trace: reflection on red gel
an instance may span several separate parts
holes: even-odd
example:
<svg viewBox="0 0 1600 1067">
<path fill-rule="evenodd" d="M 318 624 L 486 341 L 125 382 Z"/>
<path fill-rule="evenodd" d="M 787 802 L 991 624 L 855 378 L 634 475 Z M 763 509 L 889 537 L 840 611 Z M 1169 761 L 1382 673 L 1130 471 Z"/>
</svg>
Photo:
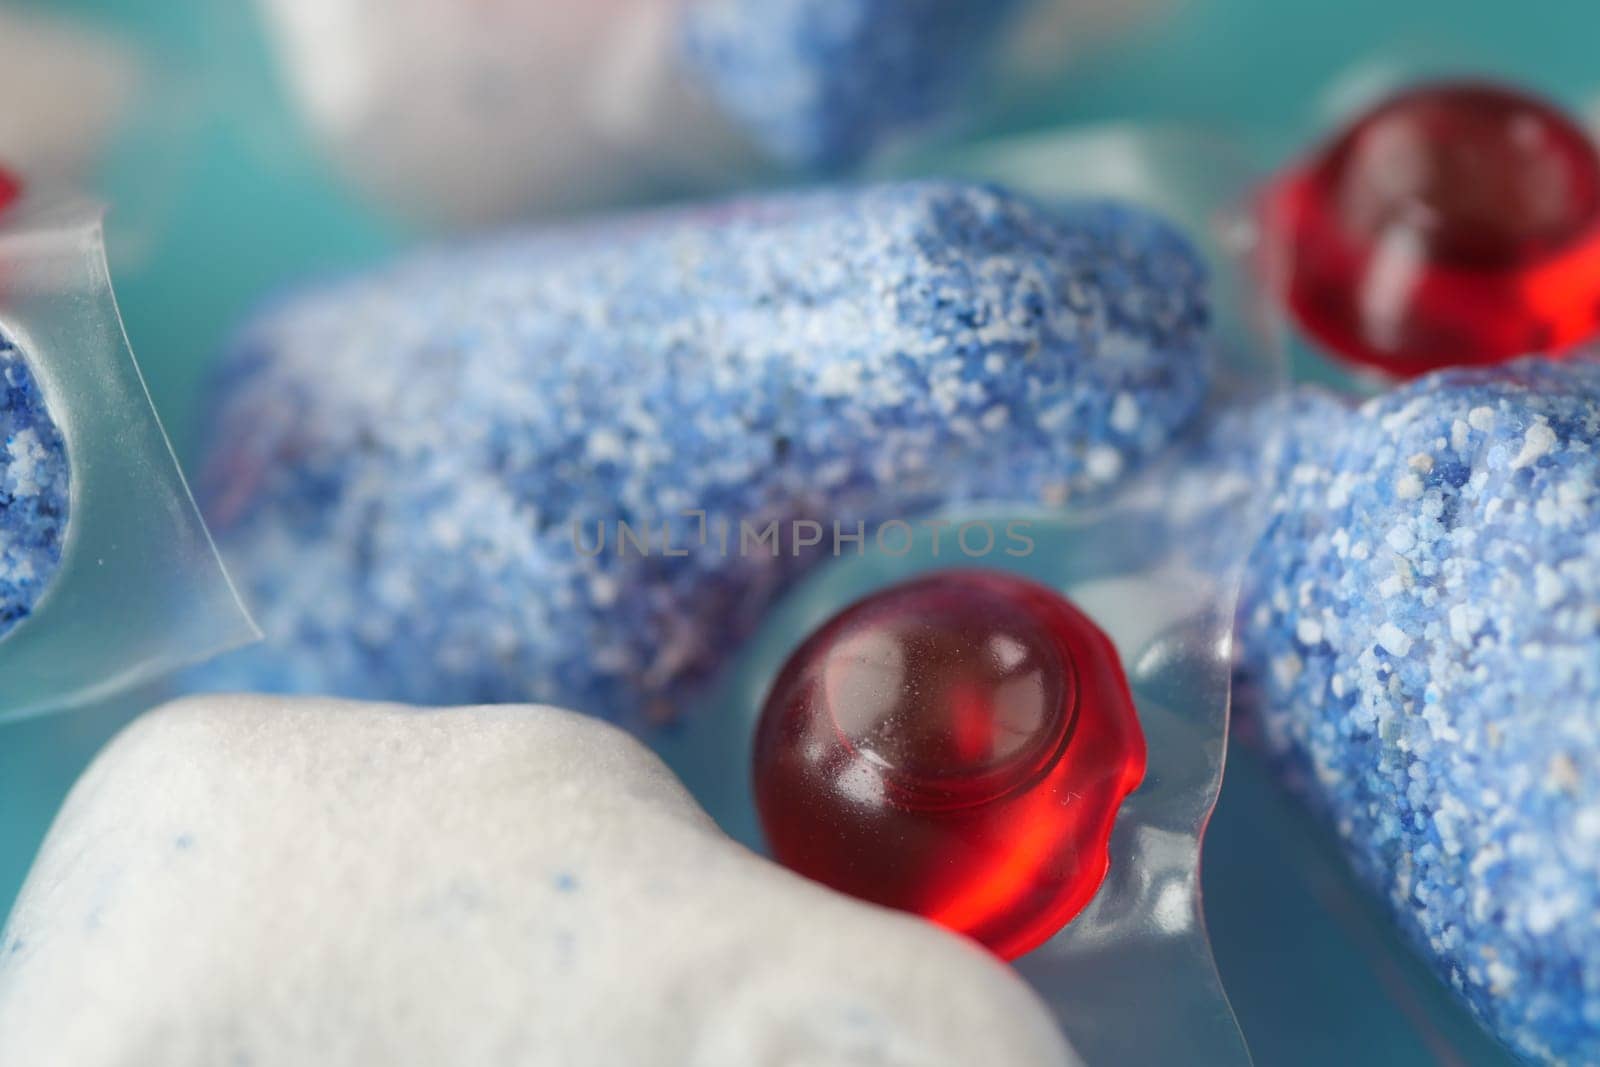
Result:
<svg viewBox="0 0 1600 1067">
<path fill-rule="evenodd" d="M 20 197 L 22 190 L 22 184 L 19 178 L 3 168 L 0 168 L 0 213 L 4 212 L 10 205 Z"/>
<path fill-rule="evenodd" d="M 1041 945 L 1092 899 L 1107 871 L 1109 837 L 1117 808 L 1144 778 L 1146 748 L 1115 647 L 1086 615 L 1049 588 L 995 571 L 942 572 L 879 592 L 846 609 L 810 637 L 787 662 L 768 696 L 753 749 L 756 800 L 769 844 L 780 863 L 853 896 L 915 913 L 970 936 L 1010 959 Z"/>
<path fill-rule="evenodd" d="M 1269 199 L 1269 247 L 1282 258 L 1290 306 L 1304 329 L 1338 356 L 1408 377 L 1447 365 L 1492 363 L 1529 353 L 1557 353 L 1600 333 L 1600 155 L 1584 131 L 1550 104 L 1512 89 L 1481 83 L 1441 83 L 1401 93 L 1365 114 L 1301 168 L 1278 183 Z"/>
</svg>

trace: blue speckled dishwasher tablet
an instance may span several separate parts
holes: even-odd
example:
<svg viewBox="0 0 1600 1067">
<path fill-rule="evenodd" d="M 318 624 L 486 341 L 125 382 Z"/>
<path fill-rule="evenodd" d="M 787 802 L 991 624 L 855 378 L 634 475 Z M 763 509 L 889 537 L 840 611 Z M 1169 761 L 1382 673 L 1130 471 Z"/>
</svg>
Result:
<svg viewBox="0 0 1600 1067">
<path fill-rule="evenodd" d="M 42 391 L 19 347 L 0 331 L 0 637 L 9 632 L 30 614 L 59 568 L 68 521 L 70 473 L 64 438 L 47 405 Z"/>
<path fill-rule="evenodd" d="M 1443 371 L 1349 411 L 1313 398 L 1300 406 L 1299 447 L 1285 448 L 1271 524 L 1253 559 L 1241 611 L 1242 719 L 1280 761 L 1291 783 L 1332 821 L 1365 881 L 1383 894 L 1404 929 L 1493 1030 L 1524 1056 L 1572 1064 L 1600 1062 L 1600 363 L 1526 361 L 1500 369 Z"/>
<path fill-rule="evenodd" d="M 209 512 L 226 554 L 269 637 L 265 645 L 223 665 L 207 682 L 438 703 L 550 699 L 610 717 L 667 713 L 684 687 L 709 676 L 818 551 L 741 549 L 737 523 L 815 519 L 827 528 L 915 517 L 963 500 L 1053 505 L 1105 491 L 1168 441 L 1202 404 L 1210 363 L 1206 272 L 1188 242 L 1160 219 L 1104 202 L 1049 208 L 992 187 L 923 182 L 770 197 L 552 232 L 520 234 L 425 256 L 290 299 L 262 315 L 236 339 L 221 385 L 209 467 Z M 616 553 L 619 520 L 656 529 L 652 554 Z M 708 512 L 708 545 L 689 545 L 691 508 Z M 664 556 L 659 529 L 675 519 L 675 557 Z M 597 557 L 584 555 L 603 524 L 612 539 Z M 736 531 L 722 552 L 717 521 Z"/>
<path fill-rule="evenodd" d="M 693 74 L 766 150 L 785 162 L 814 167 L 837 167 L 857 161 L 894 133 L 939 116 L 953 103 L 1022 5 L 1021 0 L 699 0 L 684 7 L 682 37 L 685 60 Z"/>
</svg>

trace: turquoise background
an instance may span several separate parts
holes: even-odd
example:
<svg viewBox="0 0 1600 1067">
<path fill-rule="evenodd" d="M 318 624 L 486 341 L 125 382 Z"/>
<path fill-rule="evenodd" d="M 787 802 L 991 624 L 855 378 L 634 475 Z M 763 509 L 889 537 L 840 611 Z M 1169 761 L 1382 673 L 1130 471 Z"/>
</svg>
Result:
<svg viewBox="0 0 1600 1067">
<path fill-rule="evenodd" d="M 287 280 L 376 260 L 415 237 L 362 205 L 330 178 L 287 109 L 250 6 L 242 0 L 61 0 L 32 6 L 89 16 L 137 35 L 160 56 L 162 120 L 118 147 L 101 178 L 101 191 L 118 204 L 112 231 L 113 270 L 129 335 L 180 453 L 191 456 L 204 371 L 228 329 L 252 304 Z M 1575 103 L 1600 90 L 1594 43 L 1600 36 L 1600 8 L 1588 0 L 1356 0 L 1180 0 L 1170 14 L 1088 57 L 1052 93 L 1019 102 L 989 122 L 998 130 L 1072 121 L 1162 117 L 1243 126 L 1285 145 L 1312 134 L 1329 87 L 1374 64 L 1426 70 L 1465 62 L 1526 79 Z M 1236 748 L 1208 842 L 1204 875 L 1207 911 L 1222 974 L 1259 1064 L 1430 1063 L 1497 1064 L 1508 1060 L 1391 934 L 1376 907 L 1354 887 L 1324 833 L 1281 799 L 1252 757 Z M 60 799 L 85 762 L 150 696 L 137 696 L 109 705 L 0 728 L 0 911 L 4 911 Z M 1159 1026 L 1159 1004 L 1138 1006 Z"/>
</svg>

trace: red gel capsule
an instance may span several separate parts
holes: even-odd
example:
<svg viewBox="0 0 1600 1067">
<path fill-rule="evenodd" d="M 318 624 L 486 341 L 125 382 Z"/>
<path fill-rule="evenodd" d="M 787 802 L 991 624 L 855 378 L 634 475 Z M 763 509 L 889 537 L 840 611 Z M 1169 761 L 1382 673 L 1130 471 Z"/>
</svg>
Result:
<svg viewBox="0 0 1600 1067">
<path fill-rule="evenodd" d="M 1404 377 L 1451 365 L 1495 363 L 1529 353 L 1559 353 L 1600 333 L 1600 155 L 1586 132 L 1552 105 L 1519 91 L 1484 83 L 1440 83 L 1403 92 L 1369 111 L 1272 190 L 1267 212 L 1268 243 L 1293 313 L 1305 331 L 1339 357 Z"/>
<path fill-rule="evenodd" d="M 1049 939 L 1092 899 L 1107 872 L 1109 837 L 1118 807 L 1144 778 L 1145 746 L 1128 686 L 1113 644 L 1084 613 L 1047 587 L 999 572 L 959 571 L 934 574 L 879 592 L 846 609 L 813 634 L 788 660 L 770 692 L 754 741 L 755 798 L 772 853 L 789 868 L 855 897 L 918 914 L 972 937 L 1003 957 L 1014 959 Z"/>
</svg>

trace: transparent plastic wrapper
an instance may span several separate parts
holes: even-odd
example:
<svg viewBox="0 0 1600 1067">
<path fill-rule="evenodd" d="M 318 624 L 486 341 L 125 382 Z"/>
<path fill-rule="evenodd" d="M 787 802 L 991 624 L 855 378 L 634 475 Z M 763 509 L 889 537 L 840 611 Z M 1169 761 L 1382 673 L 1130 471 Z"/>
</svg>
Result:
<svg viewBox="0 0 1600 1067">
<path fill-rule="evenodd" d="M 0 214 L 0 323 L 11 430 L 0 510 L 0 535 L 6 545 L 0 595 L 6 595 L 9 619 L 0 639 L 0 721 L 82 702 L 247 642 L 257 635 L 218 559 L 149 398 L 122 328 L 109 280 L 98 204 L 29 193 Z"/>
<path fill-rule="evenodd" d="M 1256 536 L 1262 508 L 1253 479 L 1195 479 L 1182 443 L 1108 500 L 1091 506 L 1051 511 L 972 507 L 924 518 L 949 521 L 941 544 L 929 529 L 921 529 L 909 553 L 869 546 L 827 565 L 782 601 L 724 679 L 709 707 L 658 741 L 659 745 L 727 830 L 757 849 L 765 844 L 748 770 L 759 714 L 783 666 L 804 637 L 850 604 L 914 576 L 980 568 L 1019 575 L 1063 594 L 1110 638 L 1126 674 L 1146 748 L 1145 778 L 1116 814 L 1105 881 L 1084 908 L 1050 939 L 1016 959 L 1017 969 L 1049 1005 L 1075 1049 L 1087 1063 L 1249 1063 L 1249 1056 L 1214 968 L 1199 899 L 1200 842 L 1220 785 L 1228 724 L 1232 624 L 1242 561 Z M 998 180 L 1046 198 L 1110 195 L 1152 207 L 1187 226 L 1214 270 L 1218 362 L 1212 404 L 1194 434 L 1203 435 L 1227 412 L 1274 394 L 1283 380 L 1278 320 L 1255 295 L 1238 198 L 1254 178 L 1243 154 L 1228 142 L 1196 132 L 1127 129 L 1022 138 L 923 163 L 937 173 Z M 966 522 L 999 529 L 1024 521 L 1032 551 L 970 558 L 952 538 Z"/>
<path fill-rule="evenodd" d="M 990 4 L 943 0 L 558 0 L 543 3 L 463 5 L 449 0 L 260 0 L 292 92 L 338 164 L 371 193 L 410 216 L 445 224 L 483 224 L 533 211 L 561 210 L 668 192 L 702 191 L 784 171 L 839 172 L 920 130 L 951 124 L 974 107 L 978 88 L 1007 83 L 1035 84 L 1057 75 L 1064 56 L 1088 47 L 1161 2 L 1152 0 L 1081 4 L 1052 0 L 1011 0 Z"/>
</svg>

